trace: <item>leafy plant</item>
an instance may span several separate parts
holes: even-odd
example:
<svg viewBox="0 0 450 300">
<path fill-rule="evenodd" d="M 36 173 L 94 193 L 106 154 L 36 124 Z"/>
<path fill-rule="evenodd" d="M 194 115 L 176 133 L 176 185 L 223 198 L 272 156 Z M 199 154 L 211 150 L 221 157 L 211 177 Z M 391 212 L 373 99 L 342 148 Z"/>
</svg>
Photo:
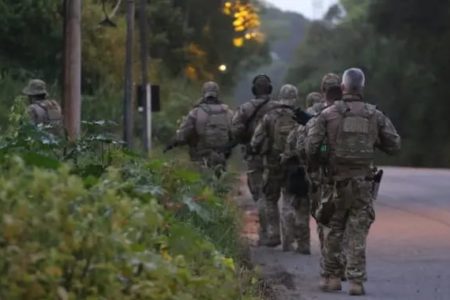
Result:
<svg viewBox="0 0 450 300">
<path fill-rule="evenodd" d="M 10 128 L 9 134 L 1 139 L 0 210 L 0 267 L 3 275 L 0 279 L 0 299 L 234 299 L 250 299 L 251 290 L 243 289 L 241 283 L 239 228 L 235 206 L 227 199 L 233 180 L 231 174 L 219 180 L 207 172 L 192 171 L 192 165 L 155 159 L 149 161 L 120 149 L 121 143 L 111 135 L 102 133 L 116 124 L 106 121 L 84 122 L 85 133 L 78 143 L 70 145 L 48 133 L 44 127 L 33 127 L 24 118 L 12 115 L 17 121 L 18 129 Z"/>
</svg>

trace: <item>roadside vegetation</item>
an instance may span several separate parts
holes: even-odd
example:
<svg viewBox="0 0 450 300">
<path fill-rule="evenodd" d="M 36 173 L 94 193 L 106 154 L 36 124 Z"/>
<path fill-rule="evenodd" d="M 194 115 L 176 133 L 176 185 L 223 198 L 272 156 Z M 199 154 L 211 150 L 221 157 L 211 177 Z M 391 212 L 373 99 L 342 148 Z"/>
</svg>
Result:
<svg viewBox="0 0 450 300">
<path fill-rule="evenodd" d="M 21 102 L 18 98 L 11 114 L 9 131 L 0 140 L 0 164 L 2 171 L 0 175 L 0 265 L 2 272 L 0 283 L 0 299 L 7 299 L 253 299 L 255 278 L 244 266 L 243 246 L 239 239 L 240 229 L 238 214 L 229 196 L 236 177 L 230 174 L 219 180 L 207 172 L 198 172 L 190 163 L 174 160 L 170 162 L 156 158 L 149 161 L 120 149 L 121 143 L 108 133 L 116 125 L 104 121 L 84 123 L 85 133 L 78 143 L 70 145 L 47 133 L 46 129 L 30 126 L 18 113 Z"/>
</svg>

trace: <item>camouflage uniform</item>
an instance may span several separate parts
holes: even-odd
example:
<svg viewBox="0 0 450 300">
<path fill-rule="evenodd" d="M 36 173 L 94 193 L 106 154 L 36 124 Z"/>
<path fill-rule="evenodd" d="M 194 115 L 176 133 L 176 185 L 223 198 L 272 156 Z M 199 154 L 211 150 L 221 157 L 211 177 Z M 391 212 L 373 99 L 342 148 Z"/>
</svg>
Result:
<svg viewBox="0 0 450 300">
<path fill-rule="evenodd" d="M 251 149 L 250 142 L 256 127 L 265 114 L 273 108 L 275 104 L 270 97 L 272 87 L 269 79 L 264 81 L 265 75 L 258 75 L 253 82 L 253 91 L 255 98 L 241 105 L 236 111 L 233 117 L 232 124 L 232 131 L 234 140 L 243 145 L 243 153 L 247 166 L 247 182 L 254 201 L 257 203 L 259 214 L 260 231 L 259 234 L 260 242 L 263 243 L 266 238 L 266 227 L 264 201 L 259 201 L 262 197 L 263 171 L 264 171 L 262 156 Z M 265 84 L 269 89 L 264 91 Z"/>
<path fill-rule="evenodd" d="M 320 160 L 315 162 L 307 161 L 305 156 L 309 178 L 311 183 L 310 194 L 309 193 L 310 201 L 311 213 L 314 218 L 316 218 L 316 212 L 319 207 L 321 202 L 326 201 L 332 196 L 333 190 L 328 178 L 327 166 L 322 164 L 326 153 L 322 153 Z M 323 109 L 329 104 L 325 96 L 328 89 L 335 87 L 340 87 L 340 78 L 337 74 L 329 73 L 322 78 L 321 85 L 321 90 L 322 94 L 318 93 L 310 93 L 322 106 L 316 106 L 316 109 L 309 111 L 315 115 L 306 125 L 303 130 L 298 132 L 297 141 L 297 151 L 306 156 L 305 151 L 305 139 L 311 127 L 313 127 Z M 325 234 L 330 230 L 324 225 L 317 221 L 317 232 L 319 240 L 320 249 L 322 254 L 321 259 L 321 274 L 325 276 L 323 256 L 324 258 L 324 251 L 323 242 Z M 341 255 L 341 269 L 342 277 L 344 277 L 345 256 Z M 320 103 L 318 99 L 321 95 Z"/>
<path fill-rule="evenodd" d="M 46 83 L 43 81 L 38 79 L 34 79 L 29 81 L 28 85 L 22 90 L 23 94 L 29 97 L 30 103 L 27 108 L 27 112 L 29 116 L 31 122 L 35 125 L 41 124 L 46 125 L 50 125 L 52 128 L 48 131 L 58 135 L 62 135 L 62 113 L 60 105 L 57 101 L 48 99 L 48 93 L 46 87 Z"/>
<path fill-rule="evenodd" d="M 267 246 L 274 246 L 280 243 L 280 219 L 278 207 L 278 201 L 280 197 L 282 186 L 284 186 L 285 175 L 285 171 L 281 166 L 281 155 L 284 151 L 288 134 L 297 125 L 294 116 L 293 106 L 297 93 L 297 89 L 290 85 L 284 85 L 281 90 L 281 99 L 276 106 L 265 115 L 255 130 L 251 143 L 251 147 L 256 152 L 264 155 L 263 192 L 263 200 L 265 211 L 265 220 L 267 223 Z"/>
<path fill-rule="evenodd" d="M 326 143 L 329 153 L 329 164 L 334 184 L 334 195 L 332 199 L 335 211 L 332 215 L 328 225 L 330 229 L 324 240 L 324 265 L 326 275 L 335 278 L 341 276 L 341 265 L 340 256 L 343 250 L 347 257 L 346 276 L 352 283 L 366 281 L 366 271 L 365 252 L 367 235 L 371 224 L 375 217 L 371 192 L 372 186 L 370 179 L 371 172 L 370 168 L 373 150 L 376 147 L 388 153 L 394 153 L 400 149 L 400 138 L 390 120 L 373 106 L 365 103 L 360 95 L 346 94 L 344 98 L 322 112 L 309 130 L 306 141 L 306 153 L 310 159 L 316 160 L 323 143 Z M 358 134 L 365 138 L 366 143 L 360 143 L 356 146 L 349 142 L 345 143 L 341 142 L 351 134 Z M 363 151 L 359 151 L 368 157 L 362 164 L 350 154 L 358 147 L 365 147 Z M 346 163 L 342 163 L 342 157 L 348 156 Z"/>
<path fill-rule="evenodd" d="M 226 164 L 226 147 L 231 141 L 231 124 L 233 113 L 227 106 L 218 100 L 219 92 L 219 86 L 214 82 L 206 82 L 203 87 L 203 99 L 199 104 L 195 106 L 183 120 L 179 128 L 176 133 L 174 144 L 179 145 L 187 144 L 189 147 L 189 153 L 192 161 L 197 162 L 219 172 L 224 171 Z"/>
<path fill-rule="evenodd" d="M 326 98 L 325 96 L 328 89 L 336 86 L 340 86 L 340 78 L 337 74 L 329 73 L 322 78 L 321 85 L 321 90 L 322 94 L 314 92 L 308 95 L 307 100 L 307 105 L 313 104 L 313 106 L 309 108 L 307 112 L 317 117 L 327 106 Z M 324 168 L 317 164 L 310 164 L 308 167 L 308 171 L 312 184 L 311 195 L 313 214 L 314 215 L 316 209 L 321 200 L 323 194 L 328 194 L 323 184 L 323 174 Z M 316 122 L 316 118 L 312 118 L 305 127 L 303 132 L 305 136 L 311 127 Z M 323 234 L 323 229 L 319 224 L 318 231 L 320 243 L 322 246 Z M 305 146 L 299 143 L 298 147 L 301 149 Z M 303 143 L 304 139 L 303 138 L 298 140 Z"/>
<path fill-rule="evenodd" d="M 318 92 L 313 92 L 309 94 L 308 94 L 306 98 L 306 108 L 307 106 L 306 112 L 311 115 L 315 116 L 316 115 L 325 108 L 326 105 L 325 100 L 322 94 Z"/>
<path fill-rule="evenodd" d="M 297 245 L 297 251 L 302 254 L 310 254 L 310 229 L 309 225 L 310 203 L 308 195 L 301 193 L 292 192 L 288 187 L 286 187 L 282 197 L 281 214 L 281 226 L 283 250 L 290 250 L 291 245 L 293 240 L 295 240 Z M 303 125 L 299 125 L 298 127 L 292 130 L 287 139 L 286 148 L 282 158 L 282 163 L 286 165 L 289 168 L 302 168 L 303 172 L 306 170 L 304 155 L 297 150 L 298 138 L 303 136 L 305 128 Z M 307 178 L 302 178 L 306 182 Z"/>
</svg>

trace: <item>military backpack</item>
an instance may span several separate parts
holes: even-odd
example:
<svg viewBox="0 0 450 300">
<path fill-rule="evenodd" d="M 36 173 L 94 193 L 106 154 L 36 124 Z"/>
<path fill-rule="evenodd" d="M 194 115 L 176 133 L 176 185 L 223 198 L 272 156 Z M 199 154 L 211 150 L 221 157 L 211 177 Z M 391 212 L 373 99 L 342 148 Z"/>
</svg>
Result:
<svg viewBox="0 0 450 300">
<path fill-rule="evenodd" d="M 298 127 L 298 123 L 296 122 L 295 117 L 294 110 L 289 106 L 279 106 L 275 108 L 275 112 L 276 116 L 272 128 L 272 133 L 271 150 L 272 154 L 280 154 L 284 152 L 286 145 L 287 139 L 291 131 Z"/>
<path fill-rule="evenodd" d="M 45 100 L 37 102 L 30 105 L 30 109 L 32 113 L 32 120 L 34 124 L 40 124 L 49 125 L 52 127 L 50 131 L 55 134 L 59 135 L 62 134 L 63 123 L 63 118 L 60 105 L 54 100 Z"/>
<path fill-rule="evenodd" d="M 199 140 L 198 147 L 204 149 L 220 149 L 226 146 L 230 141 L 230 125 L 229 111 L 227 106 L 222 104 L 200 104 L 196 124 L 196 129 Z"/>
</svg>

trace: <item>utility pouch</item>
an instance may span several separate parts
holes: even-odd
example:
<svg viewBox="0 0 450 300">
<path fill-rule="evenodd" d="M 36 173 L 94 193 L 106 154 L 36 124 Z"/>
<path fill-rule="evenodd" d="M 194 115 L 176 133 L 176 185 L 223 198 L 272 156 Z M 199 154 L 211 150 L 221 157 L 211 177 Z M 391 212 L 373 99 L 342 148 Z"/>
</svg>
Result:
<svg viewBox="0 0 450 300">
<path fill-rule="evenodd" d="M 335 203 L 330 199 L 327 201 L 322 201 L 320 204 L 318 209 L 316 213 L 316 220 L 321 224 L 327 226 L 329 225 L 330 221 L 336 210 Z"/>
<path fill-rule="evenodd" d="M 287 184 L 286 188 L 287 192 L 301 197 L 304 197 L 308 196 L 309 190 L 309 184 L 306 178 L 305 168 L 297 166 L 293 167 L 292 166 L 288 166 L 287 171 Z"/>
<path fill-rule="evenodd" d="M 349 180 L 345 180 L 337 182 L 336 185 L 338 196 L 339 202 L 339 206 L 343 206 L 344 209 L 348 209 L 352 206 L 353 202 L 353 187 L 352 180 L 347 179 Z"/>
</svg>

